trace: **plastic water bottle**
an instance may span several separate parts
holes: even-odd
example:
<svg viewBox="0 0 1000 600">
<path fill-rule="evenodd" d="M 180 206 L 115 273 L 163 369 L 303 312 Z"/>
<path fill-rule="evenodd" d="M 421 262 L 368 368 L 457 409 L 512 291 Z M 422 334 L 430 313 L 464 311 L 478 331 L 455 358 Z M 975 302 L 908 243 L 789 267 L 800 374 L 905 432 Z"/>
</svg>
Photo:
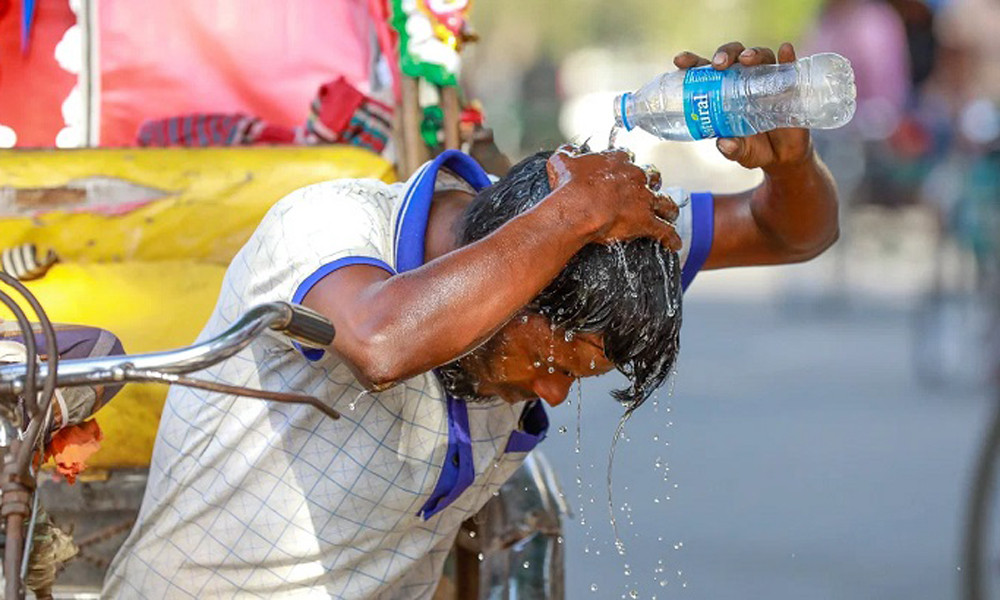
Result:
<svg viewBox="0 0 1000 600">
<path fill-rule="evenodd" d="M 662 74 L 634 93 L 620 94 L 615 101 L 616 127 L 631 130 L 637 127 L 663 139 L 687 141 L 718 137 L 746 136 L 783 127 L 830 129 L 846 125 L 854 115 L 856 104 L 856 91 L 853 71 L 847 59 L 835 53 L 824 53 L 800 59 L 792 63 L 746 67 L 738 65 L 719 71 L 710 65 Z"/>
</svg>

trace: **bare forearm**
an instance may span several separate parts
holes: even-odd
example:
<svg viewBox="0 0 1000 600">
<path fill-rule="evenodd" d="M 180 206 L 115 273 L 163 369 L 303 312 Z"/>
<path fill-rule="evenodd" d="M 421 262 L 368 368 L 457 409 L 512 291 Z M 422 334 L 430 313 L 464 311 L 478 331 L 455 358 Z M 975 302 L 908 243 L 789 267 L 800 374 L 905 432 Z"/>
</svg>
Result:
<svg viewBox="0 0 1000 600">
<path fill-rule="evenodd" d="M 816 153 L 812 150 L 805 161 L 765 170 L 765 181 L 750 198 L 750 210 L 760 230 L 771 238 L 775 247 L 783 251 L 790 260 L 800 260 L 814 257 L 831 245 L 836 239 L 839 231 L 838 220 L 837 191 L 831 175 Z"/>
<path fill-rule="evenodd" d="M 810 150 L 804 160 L 765 170 L 765 180 L 760 186 L 741 194 L 717 195 L 715 199 L 715 231 L 711 253 L 705 265 L 707 269 L 754 265 L 780 264 L 805 260 L 815 257 L 835 241 L 839 231 L 836 187 L 828 171 L 819 158 Z"/>
<path fill-rule="evenodd" d="M 568 212 L 558 190 L 541 204 L 512 220 L 484 239 L 449 253 L 413 271 L 389 278 L 365 288 L 356 303 L 357 314 L 338 329 L 336 349 L 357 365 L 366 365 L 366 377 L 376 386 L 400 380 L 428 370 L 461 356 L 485 340 L 539 293 L 554 278 L 573 255 L 594 237 L 586 216 Z"/>
</svg>

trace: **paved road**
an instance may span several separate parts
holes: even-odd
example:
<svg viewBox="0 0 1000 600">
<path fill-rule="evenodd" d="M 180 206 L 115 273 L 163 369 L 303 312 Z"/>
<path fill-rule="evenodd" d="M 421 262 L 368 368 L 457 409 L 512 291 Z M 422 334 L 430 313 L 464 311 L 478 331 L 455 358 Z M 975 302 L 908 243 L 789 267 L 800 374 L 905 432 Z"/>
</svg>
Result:
<svg viewBox="0 0 1000 600">
<path fill-rule="evenodd" d="M 956 597 L 959 578 L 959 532 L 972 459 L 990 407 L 985 390 L 926 390 L 914 379 L 910 358 L 911 310 L 889 300 L 856 303 L 850 310 L 833 313 L 782 310 L 766 297 L 738 301 L 694 295 L 687 298 L 681 360 L 674 394 L 642 407 L 626 428 L 629 440 L 618 447 L 614 486 L 617 504 L 628 503 L 630 511 L 617 512 L 627 555 L 619 557 L 614 549 L 607 510 L 605 473 L 609 444 L 620 410 L 607 393 L 617 382 L 612 376 L 584 383 L 582 453 L 574 455 L 575 405 L 552 411 L 553 431 L 543 450 L 562 476 L 568 498 L 583 513 L 567 526 L 569 598 L 619 598 L 632 589 L 638 598 L 845 600 L 939 600 Z M 577 463 L 583 484 L 574 484 Z"/>
</svg>

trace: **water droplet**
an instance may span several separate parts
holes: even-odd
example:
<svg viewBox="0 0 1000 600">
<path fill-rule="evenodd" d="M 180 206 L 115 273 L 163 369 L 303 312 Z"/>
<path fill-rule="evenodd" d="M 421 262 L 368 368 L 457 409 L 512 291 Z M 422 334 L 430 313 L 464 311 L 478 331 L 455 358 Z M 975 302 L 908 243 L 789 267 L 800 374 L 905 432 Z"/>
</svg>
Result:
<svg viewBox="0 0 1000 600">
<path fill-rule="evenodd" d="M 471 538 L 475 538 L 477 534 L 476 533 L 475 531 L 470 531 L 472 530 L 468 531 L 468 536 Z"/>
<path fill-rule="evenodd" d="M 667 586 L 669 582 L 667 582 L 669 581 L 664 579 L 659 582 L 659 584 L 661 587 L 665 587 Z"/>
<path fill-rule="evenodd" d="M 364 396 L 371 393 L 367 390 L 362 390 L 355 398 L 352 402 L 349 403 L 348 407 L 350 411 L 355 411 L 358 401 Z"/>
<path fill-rule="evenodd" d="M 661 503 L 660 502 L 659 498 L 654 498 L 654 503 L 659 504 L 657 503 Z"/>
<path fill-rule="evenodd" d="M 534 368 L 538 368 L 542 366 L 540 365 L 543 364 L 539 361 L 535 361 L 533 364 L 533 365 Z"/>
<path fill-rule="evenodd" d="M 582 393 L 580 380 L 578 379 L 576 383 L 577 395 L 577 407 L 576 430 L 576 436 L 574 448 L 574 453 L 579 454 L 581 451 L 581 432 L 582 410 Z M 578 471 L 580 466 L 578 462 L 577 467 Z"/>
<path fill-rule="evenodd" d="M 481 551 L 479 554 L 478 552 L 478 559 L 481 563 L 484 559 L 484 555 Z"/>
<path fill-rule="evenodd" d="M 527 323 L 529 319 L 528 315 L 522 315 L 520 319 L 521 323 Z"/>
<path fill-rule="evenodd" d="M 596 359 L 592 359 L 589 366 L 591 370 L 597 369 L 596 368 Z"/>
<path fill-rule="evenodd" d="M 633 413 L 628 411 L 621 417 L 613 437 L 609 453 L 607 469 L 607 486 L 608 508 L 612 530 L 615 540 L 614 545 L 619 555 L 625 555 L 625 547 L 618 530 L 613 508 L 613 469 L 615 452 L 619 441 L 622 436 L 625 426 Z"/>
<path fill-rule="evenodd" d="M 530 566 L 530 562 L 528 561 L 524 561 L 522 565 L 522 566 L 524 569 L 528 569 Z"/>
<path fill-rule="evenodd" d="M 596 583 L 592 583 L 590 586 L 590 591 L 592 592 L 596 592 L 598 589 L 598 587 Z"/>
<path fill-rule="evenodd" d="M 568 429 L 566 426 L 559 426 L 558 428 L 558 432 L 561 434 L 563 434 L 567 433 Z"/>
<path fill-rule="evenodd" d="M 575 335 L 574 332 L 570 331 L 566 331 L 564 335 L 564 341 L 569 342 L 573 341 Z"/>
<path fill-rule="evenodd" d="M 609 135 L 608 149 L 612 149 L 616 147 L 616 140 L 618 135 L 622 128 L 618 125 L 614 125 L 611 129 Z"/>
<path fill-rule="evenodd" d="M 630 599 L 634 600 L 638 598 L 638 593 L 635 589 L 628 591 L 628 595 Z"/>
<path fill-rule="evenodd" d="M 554 362 L 554 356 L 550 355 L 547 359 L 547 362 L 551 363 Z"/>
</svg>

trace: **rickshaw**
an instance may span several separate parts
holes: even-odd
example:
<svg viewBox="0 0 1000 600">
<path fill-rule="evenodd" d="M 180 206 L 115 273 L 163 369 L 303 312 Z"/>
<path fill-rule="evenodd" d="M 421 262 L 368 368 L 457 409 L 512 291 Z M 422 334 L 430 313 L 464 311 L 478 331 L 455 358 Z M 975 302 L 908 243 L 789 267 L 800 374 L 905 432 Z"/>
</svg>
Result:
<svg viewBox="0 0 1000 600">
<path fill-rule="evenodd" d="M 116 0 L 21 2 L 0 16 L 0 30 L 9 33 L 0 49 L 5 71 L 0 90 L 21 86 L 17 94 L 0 95 L 0 143 L 64 147 L 0 150 L 0 250 L 14 248 L 39 264 L 23 273 L 23 292 L 39 301 L 38 320 L 88 325 L 115 333 L 128 353 L 144 355 L 190 345 L 210 313 L 226 266 L 271 204 L 296 188 L 327 179 L 369 177 L 390 181 L 406 177 L 434 153 L 447 148 L 467 148 L 489 136 L 471 102 L 463 107 L 456 73 L 462 44 L 474 38 L 466 25 L 470 0 L 310 0 L 289 5 L 279 3 L 249 16 L 237 0 L 159 3 Z M 137 514 L 166 388 L 151 381 L 178 383 L 179 371 L 166 369 L 162 352 L 148 371 L 165 370 L 175 379 L 150 377 L 127 386 L 94 416 L 106 439 L 75 486 L 42 468 L 36 495 L 56 526 L 74 537 L 78 557 L 60 566 L 54 596 L 97 597 L 103 574 Z M 561 519 L 569 513 L 553 472 L 537 451 L 492 501 L 460 531 L 436 598 L 564 598 Z M 382 100 L 393 109 L 390 152 L 379 155 L 361 137 L 342 136 L 335 144 L 174 147 L 134 147 L 136 126 L 141 120 L 206 111 L 199 99 L 218 96 L 230 102 L 223 110 L 259 111 L 261 120 L 279 121 L 309 108 L 303 97 L 337 75 Z M 42 389 L 50 365 L 65 386 L 117 375 L 119 382 L 139 380 L 134 356 L 93 362 L 40 362 L 32 384 Z M 32 354 L 25 363 L 0 368 L 0 392 L 19 392 L 23 404 Z M 288 326 L 298 308 L 270 307 L 253 327 Z M 0 410 L 7 450 L 29 420 L 17 420 Z M 31 530 L 20 540 L 8 534 L 6 551 L 29 561 Z M 0 318 L 16 321 L 16 309 L 0 306 Z M 278 19 L 289 31 L 266 38 Z M 20 296 L 10 286 L 0 286 L 8 298 Z M 31 86 L 41 87 L 30 109 Z"/>
</svg>

